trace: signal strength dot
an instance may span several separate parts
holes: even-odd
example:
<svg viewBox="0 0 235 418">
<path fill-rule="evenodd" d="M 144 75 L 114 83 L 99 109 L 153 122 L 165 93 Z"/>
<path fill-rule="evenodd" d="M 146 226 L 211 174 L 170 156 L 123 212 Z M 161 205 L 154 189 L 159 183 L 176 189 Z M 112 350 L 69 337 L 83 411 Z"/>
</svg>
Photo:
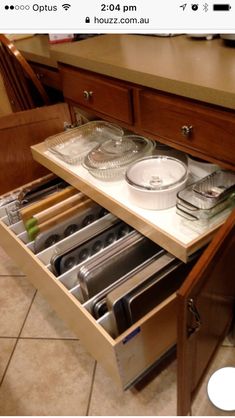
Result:
<svg viewBox="0 0 235 418">
<path fill-rule="evenodd" d="M 72 6 L 69 4 L 63 4 L 62 7 L 66 10 L 67 10 Z"/>
</svg>

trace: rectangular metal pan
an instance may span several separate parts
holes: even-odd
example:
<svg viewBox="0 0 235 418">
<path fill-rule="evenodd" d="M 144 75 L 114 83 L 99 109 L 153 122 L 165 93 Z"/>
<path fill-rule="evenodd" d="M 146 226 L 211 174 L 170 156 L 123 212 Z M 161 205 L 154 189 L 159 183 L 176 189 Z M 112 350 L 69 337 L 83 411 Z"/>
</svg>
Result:
<svg viewBox="0 0 235 418">
<path fill-rule="evenodd" d="M 182 263 L 181 261 L 177 259 L 172 255 L 168 253 L 164 253 L 164 254 L 148 266 L 140 271 L 139 273 L 135 274 L 122 284 L 112 291 L 107 295 L 106 300 L 108 310 L 112 312 L 115 319 L 116 324 L 117 328 L 117 335 L 124 331 L 127 327 L 127 321 L 124 309 L 123 308 L 123 299 L 136 289 L 141 285 L 146 284 L 151 280 L 154 275 L 158 275 L 161 271 L 165 270 L 172 265 L 178 265 Z"/>
<path fill-rule="evenodd" d="M 120 241 L 109 247 L 99 255 L 98 255 L 89 262 L 85 263 L 78 271 L 78 277 L 81 285 L 81 289 L 85 301 L 97 294 L 133 269 L 158 252 L 163 250 L 159 246 L 134 230 L 133 232 Z"/>
</svg>

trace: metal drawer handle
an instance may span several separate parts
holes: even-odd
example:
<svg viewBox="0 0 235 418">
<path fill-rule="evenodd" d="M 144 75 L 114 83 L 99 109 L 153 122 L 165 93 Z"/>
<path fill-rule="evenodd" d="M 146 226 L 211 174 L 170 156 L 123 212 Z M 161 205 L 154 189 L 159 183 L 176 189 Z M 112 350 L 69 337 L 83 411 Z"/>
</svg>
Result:
<svg viewBox="0 0 235 418">
<path fill-rule="evenodd" d="M 36 73 L 36 75 L 39 80 L 43 78 L 45 76 L 41 73 Z"/>
<path fill-rule="evenodd" d="M 193 130 L 193 126 L 191 125 L 183 125 L 181 128 L 181 133 L 185 136 L 187 136 L 191 135 L 191 134 Z"/>
<path fill-rule="evenodd" d="M 86 89 L 83 93 L 85 100 L 88 100 L 92 98 L 93 94 L 93 92 L 91 91 L 86 91 Z"/>
<path fill-rule="evenodd" d="M 188 337 L 196 332 L 198 332 L 201 327 L 202 323 L 200 315 L 195 304 L 193 299 L 191 297 L 188 301 L 187 305 L 188 309 L 193 316 L 195 324 L 195 325 L 192 326 L 188 328 Z"/>
</svg>

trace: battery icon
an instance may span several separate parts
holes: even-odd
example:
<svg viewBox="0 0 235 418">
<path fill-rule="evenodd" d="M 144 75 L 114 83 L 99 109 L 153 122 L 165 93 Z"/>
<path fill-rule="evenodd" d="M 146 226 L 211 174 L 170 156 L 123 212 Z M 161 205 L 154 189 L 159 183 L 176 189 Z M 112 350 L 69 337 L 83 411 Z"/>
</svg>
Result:
<svg viewBox="0 0 235 418">
<path fill-rule="evenodd" d="M 231 9 L 231 5 L 229 4 L 213 4 L 213 10 L 216 11 L 229 11 Z"/>
</svg>

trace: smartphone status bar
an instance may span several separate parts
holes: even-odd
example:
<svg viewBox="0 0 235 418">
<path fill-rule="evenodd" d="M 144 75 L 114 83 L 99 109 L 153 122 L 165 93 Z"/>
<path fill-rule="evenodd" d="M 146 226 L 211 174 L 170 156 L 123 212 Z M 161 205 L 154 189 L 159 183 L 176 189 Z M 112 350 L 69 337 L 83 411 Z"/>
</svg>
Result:
<svg viewBox="0 0 235 418">
<path fill-rule="evenodd" d="M 5 33 L 20 32 L 39 32 L 84 33 L 160 33 L 169 32 L 180 33 L 205 32 L 231 33 L 235 32 L 235 0 L 228 2 L 205 1 L 201 2 L 187 2 L 171 0 L 132 0 L 109 1 L 89 0 L 82 2 L 77 0 L 61 1 L 38 1 L 6 0 L 1 2 L 0 9 L 1 16 L 0 23 L 0 30 Z"/>
</svg>

